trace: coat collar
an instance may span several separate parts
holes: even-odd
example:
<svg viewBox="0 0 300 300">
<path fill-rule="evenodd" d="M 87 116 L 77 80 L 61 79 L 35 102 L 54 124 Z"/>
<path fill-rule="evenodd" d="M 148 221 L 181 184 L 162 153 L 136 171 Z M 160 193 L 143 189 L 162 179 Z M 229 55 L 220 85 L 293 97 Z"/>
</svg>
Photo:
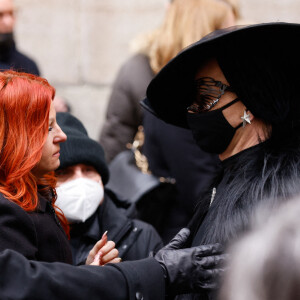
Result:
<svg viewBox="0 0 300 300">
<path fill-rule="evenodd" d="M 43 197 L 42 195 L 38 194 L 38 198 L 39 202 L 37 207 L 36 210 L 40 212 L 45 212 L 48 205 L 51 205 L 50 201 Z"/>
<path fill-rule="evenodd" d="M 128 219 L 123 211 L 122 213 L 122 208 L 117 207 L 106 193 L 103 202 L 96 211 L 93 216 L 89 218 L 86 222 L 78 224 L 73 225 L 71 232 L 71 236 L 82 235 L 98 242 L 100 235 L 101 232 L 108 231 L 108 239 L 113 241 L 117 244 L 124 235 L 132 226 L 132 220 Z"/>
</svg>

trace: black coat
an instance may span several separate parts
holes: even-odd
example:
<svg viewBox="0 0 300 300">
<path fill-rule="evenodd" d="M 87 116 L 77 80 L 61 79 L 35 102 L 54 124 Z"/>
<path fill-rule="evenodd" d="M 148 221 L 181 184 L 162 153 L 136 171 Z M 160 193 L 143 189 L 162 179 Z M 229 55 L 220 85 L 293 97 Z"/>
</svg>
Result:
<svg viewBox="0 0 300 300">
<path fill-rule="evenodd" d="M 1 45 L 0 50 L 0 70 L 8 69 L 12 69 L 16 71 L 29 73 L 37 75 L 41 75 L 40 74 L 37 64 L 30 58 L 17 50 L 14 42 L 10 43 L 12 44 L 6 45 Z"/>
<path fill-rule="evenodd" d="M 91 266 L 81 266 L 77 267 L 60 263 L 47 263 L 32 261 L 28 260 L 14 251 L 8 250 L 0 253 L 0 268 L 1 272 L 0 281 L 0 300 L 16 299 L 23 300 L 27 299 L 34 300 L 64 300 L 68 299 L 77 300 L 87 299 L 92 300 L 94 299 L 101 300 L 164 300 L 164 279 L 162 269 L 158 262 L 151 258 L 138 261 L 124 262 L 117 264 L 107 265 L 103 267 Z"/>
<path fill-rule="evenodd" d="M 59 222 L 51 203 L 41 196 L 39 198 L 39 205 L 35 212 L 27 212 L 18 205 L 8 200 L 0 193 L 0 251 L 7 249 L 12 249 L 22 254 L 29 259 L 50 262 L 63 262 L 71 264 L 72 262 L 72 256 L 69 242 L 65 233 Z"/>
<path fill-rule="evenodd" d="M 104 232 L 107 231 L 108 240 L 114 241 L 119 252 L 119 257 L 121 257 L 123 261 L 128 260 L 136 260 L 148 257 L 150 252 L 157 252 L 163 245 L 161 238 L 152 226 L 139 220 L 131 219 L 126 216 L 124 209 L 116 206 L 112 199 L 106 194 L 104 200 L 95 213 L 95 214 L 84 223 L 75 224 L 71 229 L 71 244 L 74 264 L 78 265 L 84 263 L 87 257 L 89 252 L 97 241 L 101 238 Z"/>
<path fill-rule="evenodd" d="M 169 207 L 167 213 L 164 217 L 165 220 L 160 232 L 165 244 L 183 227 L 190 221 L 197 203 L 211 183 L 219 168 L 219 160 L 217 156 L 205 152 L 201 150 L 194 140 L 191 131 L 168 124 L 159 119 L 147 111 L 144 111 L 144 120 L 143 122 L 145 134 L 145 143 L 143 147 L 143 152 L 148 159 L 150 169 L 154 175 L 161 177 L 171 177 L 176 179 L 176 195 Z"/>
</svg>

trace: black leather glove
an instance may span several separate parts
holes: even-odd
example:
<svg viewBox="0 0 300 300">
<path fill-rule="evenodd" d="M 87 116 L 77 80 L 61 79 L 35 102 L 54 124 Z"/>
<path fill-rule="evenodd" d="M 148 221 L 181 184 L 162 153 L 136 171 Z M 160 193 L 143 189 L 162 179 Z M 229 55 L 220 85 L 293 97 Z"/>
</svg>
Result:
<svg viewBox="0 0 300 300">
<path fill-rule="evenodd" d="M 205 245 L 190 248 L 180 249 L 185 243 L 190 233 L 190 229 L 184 228 L 171 240 L 171 242 L 160 250 L 154 257 L 159 262 L 163 268 L 165 273 L 167 294 L 181 294 L 195 292 L 199 292 L 203 290 L 212 290 L 217 288 L 219 275 L 225 270 L 221 267 L 227 255 L 221 253 L 223 250 L 221 244 Z"/>
</svg>

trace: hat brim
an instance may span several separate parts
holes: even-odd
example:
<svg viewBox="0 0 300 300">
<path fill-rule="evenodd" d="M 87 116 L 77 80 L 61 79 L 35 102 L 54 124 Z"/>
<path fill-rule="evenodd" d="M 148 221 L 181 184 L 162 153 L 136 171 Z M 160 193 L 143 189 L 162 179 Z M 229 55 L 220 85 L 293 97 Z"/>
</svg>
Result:
<svg viewBox="0 0 300 300">
<path fill-rule="evenodd" d="M 229 40 L 233 38 L 238 39 L 241 37 L 246 40 L 248 36 L 253 39 L 257 35 L 258 39 L 253 41 L 254 44 L 263 41 L 263 36 L 274 32 L 274 37 L 280 44 L 280 38 L 287 34 L 291 34 L 295 35 L 300 33 L 300 25 L 292 23 L 275 22 L 273 23 L 266 23 L 244 26 L 237 26 L 215 31 L 185 49 L 169 62 L 153 79 L 150 83 L 147 89 L 147 98 L 142 101 L 142 106 L 166 122 L 181 127 L 188 128 L 186 117 L 186 108 L 193 102 L 193 85 L 195 73 L 201 64 L 210 58 L 218 56 L 222 50 L 222 46 Z M 229 42 L 225 47 L 230 50 Z"/>
</svg>

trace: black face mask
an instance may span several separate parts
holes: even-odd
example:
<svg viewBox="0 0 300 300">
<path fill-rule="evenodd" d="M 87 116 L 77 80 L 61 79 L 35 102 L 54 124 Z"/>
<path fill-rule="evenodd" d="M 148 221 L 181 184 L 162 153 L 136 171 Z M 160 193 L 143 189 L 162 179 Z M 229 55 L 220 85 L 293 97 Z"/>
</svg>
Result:
<svg viewBox="0 0 300 300">
<path fill-rule="evenodd" d="M 241 127 L 242 123 L 235 128 L 230 125 L 224 116 L 222 112 L 223 110 L 240 100 L 237 98 L 231 102 L 221 108 L 203 113 L 187 113 L 187 121 L 189 126 L 192 131 L 193 136 L 196 142 L 201 149 L 207 152 L 212 153 L 219 154 L 224 152 L 230 143 L 237 129 Z"/>
</svg>

